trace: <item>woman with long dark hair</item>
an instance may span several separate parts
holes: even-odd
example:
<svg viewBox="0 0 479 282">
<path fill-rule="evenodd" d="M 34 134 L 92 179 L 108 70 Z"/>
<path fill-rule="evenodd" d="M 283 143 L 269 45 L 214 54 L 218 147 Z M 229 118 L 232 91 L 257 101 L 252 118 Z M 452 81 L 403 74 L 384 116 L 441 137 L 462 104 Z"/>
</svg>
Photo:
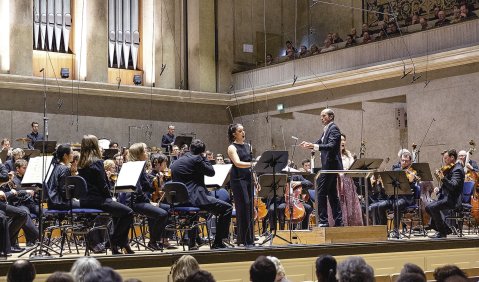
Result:
<svg viewBox="0 0 479 282">
<path fill-rule="evenodd" d="M 93 135 L 85 135 L 82 140 L 81 145 L 81 156 L 78 164 L 79 170 L 79 175 L 84 178 L 87 184 L 87 194 L 80 197 L 80 206 L 83 208 L 89 208 L 100 209 L 110 213 L 113 219 L 113 232 L 111 235 L 111 249 L 113 254 L 120 254 L 122 249 L 126 253 L 130 254 L 134 253 L 131 249 L 128 242 L 128 233 L 133 221 L 133 211 L 128 207 L 112 200 L 110 189 L 110 185 L 104 168 L 104 164 L 102 159 L 97 137 Z"/>
<path fill-rule="evenodd" d="M 237 221 L 237 244 L 246 246 L 246 247 L 254 245 L 253 229 L 252 206 L 253 188 L 251 176 L 251 149 L 250 145 L 245 143 L 245 132 L 243 126 L 240 124 L 231 124 L 228 129 L 228 136 L 230 144 L 228 148 L 228 155 L 231 160 L 233 165 L 230 177 L 230 184 L 233 194 L 235 204 Z"/>
<path fill-rule="evenodd" d="M 55 161 L 55 165 L 49 180 L 47 188 L 48 188 L 48 198 L 47 200 L 49 209 L 62 210 L 70 210 L 70 201 L 66 199 L 65 195 L 66 191 L 66 180 L 68 176 L 71 176 L 70 164 L 73 160 L 73 151 L 69 144 L 60 144 L 57 148 L 54 154 Z M 71 200 L 71 208 L 79 208 L 80 206 L 78 200 Z"/>
</svg>

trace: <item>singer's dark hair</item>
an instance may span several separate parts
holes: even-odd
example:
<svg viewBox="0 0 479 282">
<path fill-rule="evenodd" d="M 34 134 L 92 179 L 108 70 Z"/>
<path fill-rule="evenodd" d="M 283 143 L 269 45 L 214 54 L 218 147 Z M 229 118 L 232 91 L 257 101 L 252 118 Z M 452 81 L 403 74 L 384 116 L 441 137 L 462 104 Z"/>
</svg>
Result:
<svg viewBox="0 0 479 282">
<path fill-rule="evenodd" d="M 58 161 L 61 161 L 63 158 L 65 154 L 70 154 L 71 150 L 71 146 L 68 144 L 60 144 L 57 148 L 53 155 Z"/>
<path fill-rule="evenodd" d="M 235 140 L 234 134 L 238 128 L 238 127 L 242 125 L 240 123 L 236 123 L 234 124 L 230 124 L 228 128 L 228 138 L 230 143 L 234 142 Z"/>
</svg>

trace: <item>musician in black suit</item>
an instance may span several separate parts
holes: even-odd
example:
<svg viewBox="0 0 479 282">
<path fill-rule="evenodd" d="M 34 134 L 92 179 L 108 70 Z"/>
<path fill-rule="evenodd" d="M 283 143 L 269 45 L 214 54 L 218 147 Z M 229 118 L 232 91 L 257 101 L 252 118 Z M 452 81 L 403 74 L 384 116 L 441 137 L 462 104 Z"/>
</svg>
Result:
<svg viewBox="0 0 479 282">
<path fill-rule="evenodd" d="M 168 128 L 168 132 L 162 136 L 161 147 L 165 149 L 165 152 L 171 152 L 171 146 L 173 146 L 175 139 L 175 134 L 174 136 L 175 128 L 173 125 L 169 125 Z"/>
<path fill-rule="evenodd" d="M 81 147 L 81 156 L 78 164 L 79 168 L 79 176 L 83 177 L 87 184 L 87 194 L 80 197 L 80 208 L 90 208 L 103 210 L 110 213 L 113 219 L 113 230 L 110 241 L 111 245 L 112 254 L 121 254 L 120 249 L 129 254 L 133 254 L 128 242 L 128 233 L 133 220 L 133 211 L 128 207 L 112 200 L 110 190 L 110 185 L 104 167 L 104 163 L 102 159 L 97 137 L 93 135 L 85 135 L 82 140 Z"/>
<path fill-rule="evenodd" d="M 445 171 L 439 170 L 437 174 L 442 183 L 440 188 L 435 188 L 435 191 L 440 193 L 439 196 L 438 201 L 433 202 L 426 206 L 426 211 L 432 218 L 431 226 L 438 232 L 430 238 L 446 238 L 448 233 L 450 235 L 450 229 L 445 222 L 441 212 L 450 209 L 456 208 L 460 203 L 465 177 L 464 168 L 461 162 L 457 160 L 458 156 L 456 150 L 450 149 L 443 154 L 443 159 L 445 166 L 443 167 Z M 446 169 L 448 165 L 451 169 Z"/>
<path fill-rule="evenodd" d="M 2 224 L 3 228 L 0 225 L 0 229 L 5 233 L 4 234 L 0 234 L 3 239 L 0 242 L 0 255 L 3 253 L 18 252 L 24 250 L 19 248 L 16 245 L 16 241 L 18 234 L 20 230 L 25 224 L 27 220 L 27 212 L 17 207 L 11 205 L 7 205 L 6 202 L 7 197 L 6 193 L 0 190 L 0 224 Z M 9 180 L 8 171 L 4 165 L 0 163 L 0 181 L 4 182 Z"/>
<path fill-rule="evenodd" d="M 321 156 L 322 170 L 343 170 L 342 159 L 340 153 L 341 133 L 338 127 L 334 122 L 334 111 L 331 109 L 324 109 L 321 113 L 321 121 L 324 126 L 323 133 L 320 139 L 314 143 L 303 141 L 300 145 L 302 148 L 311 149 L 321 152 Z M 318 191 L 319 223 L 319 227 L 328 227 L 327 202 L 328 198 L 332 210 L 335 226 L 343 226 L 343 224 L 341 208 L 337 192 L 337 174 L 326 174 L 321 174 L 317 181 Z"/>
<path fill-rule="evenodd" d="M 28 143 L 28 148 L 30 149 L 34 149 L 34 146 L 35 142 L 44 140 L 44 135 L 38 132 L 39 124 L 36 122 L 32 122 L 31 124 L 32 128 L 32 132 L 28 134 L 27 133 L 27 138 L 31 140 Z"/>
<path fill-rule="evenodd" d="M 190 151 L 173 163 L 171 167 L 172 181 L 184 183 L 187 187 L 190 203 L 194 206 L 216 215 L 218 219 L 216 234 L 212 249 L 227 248 L 223 241 L 228 235 L 228 229 L 231 221 L 232 207 L 231 205 L 212 196 L 205 186 L 204 180 L 204 176 L 214 176 L 215 172 L 213 167 L 210 162 L 206 159 L 205 150 L 205 145 L 200 139 L 194 139 L 190 146 Z M 195 243 L 197 234 L 194 232 L 189 232 L 189 241 L 190 250 L 196 248 Z"/>
</svg>

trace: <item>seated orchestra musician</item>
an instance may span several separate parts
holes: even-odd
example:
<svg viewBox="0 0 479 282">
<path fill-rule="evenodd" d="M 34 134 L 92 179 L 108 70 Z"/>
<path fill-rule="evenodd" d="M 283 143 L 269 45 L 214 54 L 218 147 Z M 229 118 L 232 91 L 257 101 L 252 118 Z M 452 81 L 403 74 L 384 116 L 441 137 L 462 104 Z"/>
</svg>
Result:
<svg viewBox="0 0 479 282">
<path fill-rule="evenodd" d="M 222 239 L 228 238 L 228 231 L 231 219 L 232 209 L 231 205 L 212 196 L 210 192 L 205 188 L 204 176 L 214 176 L 215 172 L 213 167 L 210 162 L 206 159 L 205 151 L 206 147 L 204 143 L 198 139 L 194 139 L 190 146 L 190 152 L 188 152 L 172 164 L 171 169 L 172 181 L 177 182 L 181 182 L 185 184 L 187 188 L 190 201 L 192 205 L 216 215 L 218 218 L 217 228 L 214 242 L 212 248 L 214 249 L 227 248 Z M 197 249 L 196 243 L 197 231 L 198 230 L 194 229 L 188 232 L 190 250 Z"/>
<path fill-rule="evenodd" d="M 26 221 L 29 216 L 27 212 L 21 208 L 10 205 L 7 201 L 7 195 L 0 187 L 0 234 L 1 238 L 3 238 L 0 242 L 0 256 L 3 256 L 11 252 L 19 252 L 24 250 L 16 245 L 18 234 L 21 228 L 25 226 Z M 8 182 L 10 180 L 9 176 L 8 171 L 4 165 L 0 163 L 0 181 L 4 183 Z"/>
<path fill-rule="evenodd" d="M 32 131 L 31 133 L 27 134 L 27 136 L 26 137 L 31 140 L 28 143 L 28 149 L 34 149 L 34 146 L 35 142 L 44 140 L 44 138 L 43 134 L 38 132 L 39 126 L 38 122 L 35 122 L 35 121 L 31 123 Z"/>
<path fill-rule="evenodd" d="M 78 171 L 80 176 L 84 178 L 87 184 L 87 194 L 80 197 L 80 206 L 83 208 L 91 208 L 104 210 L 112 215 L 113 223 L 113 231 L 110 237 L 110 246 L 113 254 L 121 254 L 119 247 L 127 253 L 135 253 L 130 249 L 128 235 L 133 219 L 133 211 L 128 207 L 112 200 L 110 189 L 110 185 L 107 178 L 99 146 L 97 137 L 93 135 L 85 135 L 82 140 L 81 145 L 81 153 L 78 165 Z"/>
<path fill-rule="evenodd" d="M 464 165 L 467 169 L 475 172 L 479 172 L 479 167 L 476 161 L 475 161 L 471 159 L 466 163 L 467 156 L 467 152 L 464 150 L 462 150 L 458 152 L 458 160 L 460 160 Z"/>
<path fill-rule="evenodd" d="M 4 163 L 9 172 L 11 171 L 15 171 L 15 161 L 23 158 L 25 154 L 22 148 L 16 148 L 12 150 L 12 157 Z"/>
<path fill-rule="evenodd" d="M 154 192 L 153 183 L 154 179 L 150 178 L 144 168 L 136 185 L 136 191 L 133 193 L 129 193 L 126 204 L 133 209 L 133 211 L 148 217 L 148 221 L 150 236 L 150 240 L 147 246 L 154 250 L 161 250 L 162 237 L 168 217 L 168 212 L 164 209 L 151 204 L 148 194 Z M 128 161 L 148 161 L 147 147 L 145 143 L 136 143 L 130 146 L 129 152 Z"/>
<path fill-rule="evenodd" d="M 447 210 L 454 209 L 460 202 L 465 177 L 464 168 L 460 160 L 459 162 L 456 150 L 451 149 L 443 153 L 443 158 L 444 166 L 436 172 L 441 182 L 440 188 L 435 188 L 435 192 L 439 192 L 439 196 L 437 201 L 433 202 L 426 206 L 426 211 L 431 217 L 431 227 L 438 232 L 430 238 L 445 238 L 452 232 L 444 220 L 443 212 Z"/>
<path fill-rule="evenodd" d="M 406 171 L 408 178 L 411 187 L 412 193 L 411 195 L 399 195 L 397 201 L 395 201 L 394 196 L 390 195 L 386 199 L 373 203 L 369 205 L 369 211 L 377 216 L 378 222 L 375 224 L 386 225 L 387 223 L 387 218 L 386 211 L 391 210 L 397 206 L 398 210 L 400 214 L 409 206 L 414 204 L 414 194 L 418 188 L 416 184 L 417 178 L 411 170 L 412 159 L 412 155 L 408 152 L 403 152 L 401 155 L 401 167 L 394 170 L 401 170 Z M 395 222 L 396 228 L 398 223 Z"/>
<path fill-rule="evenodd" d="M 66 191 L 66 178 L 72 175 L 70 168 L 71 162 L 73 162 L 73 151 L 68 143 L 59 145 L 54 153 L 54 167 L 47 186 L 47 201 L 49 209 L 60 210 L 70 210 L 70 200 L 67 200 L 65 195 Z M 78 200 L 74 199 L 71 202 L 71 208 L 79 208 L 80 206 Z"/>
</svg>

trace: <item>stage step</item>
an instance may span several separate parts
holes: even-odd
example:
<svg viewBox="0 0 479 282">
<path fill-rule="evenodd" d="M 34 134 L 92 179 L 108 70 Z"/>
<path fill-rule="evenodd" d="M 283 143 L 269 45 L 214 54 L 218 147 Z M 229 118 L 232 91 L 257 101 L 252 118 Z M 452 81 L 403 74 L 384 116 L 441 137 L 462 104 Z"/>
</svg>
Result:
<svg viewBox="0 0 479 282">
<path fill-rule="evenodd" d="M 296 244 L 320 244 L 343 243 L 364 242 L 387 241 L 387 229 L 386 225 L 375 225 L 373 226 L 355 226 L 333 227 L 314 227 L 313 230 L 293 230 L 291 233 L 291 243 Z M 277 232 L 277 237 L 274 238 L 273 245 L 287 245 L 290 238 L 290 230 L 281 230 Z M 283 240 L 279 237 L 286 239 L 287 241 Z"/>
</svg>

